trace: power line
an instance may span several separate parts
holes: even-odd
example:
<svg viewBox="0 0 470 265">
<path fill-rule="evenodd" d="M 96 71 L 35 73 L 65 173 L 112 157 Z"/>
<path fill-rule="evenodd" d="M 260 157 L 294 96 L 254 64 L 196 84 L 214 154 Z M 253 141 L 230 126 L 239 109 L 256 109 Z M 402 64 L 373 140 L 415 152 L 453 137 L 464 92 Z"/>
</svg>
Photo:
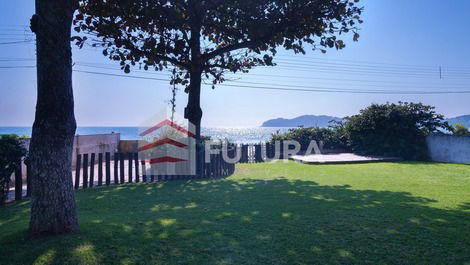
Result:
<svg viewBox="0 0 470 265">
<path fill-rule="evenodd" d="M 31 36 L 35 35 L 32 33 L 25 33 L 27 32 L 23 33 L 4 33 L 0 32 L 0 35 L 3 36 L 23 36 L 27 35 Z"/>
<path fill-rule="evenodd" d="M 13 24 L 0 24 L 0 27 L 29 27 L 25 25 Z"/>
<path fill-rule="evenodd" d="M 123 77 L 137 79 L 153 80 L 160 81 L 164 81 L 168 82 L 171 80 L 167 79 L 155 78 L 136 76 L 125 75 L 106 73 L 90 71 L 76 70 L 72 70 L 75 72 L 91 74 L 100 75 L 110 76 L 119 77 Z"/>
<path fill-rule="evenodd" d="M 366 71 L 344 70 L 328 69 L 322 68 L 308 67 L 294 67 L 276 66 L 276 68 L 285 70 L 289 71 L 293 71 L 313 73 L 317 72 L 326 73 L 342 73 L 351 75 L 352 74 L 356 75 L 361 74 L 364 76 L 371 75 L 387 76 L 393 75 L 397 76 L 398 75 L 404 75 L 408 77 L 420 78 L 424 78 L 428 79 L 432 76 L 426 75 L 399 73 L 392 73 L 382 72 L 384 73 L 376 72 Z M 462 77 L 451 76 L 444 79 L 469 79 L 470 76 L 466 76 Z M 435 75 L 436 79 L 439 79 L 438 71 Z"/>
<path fill-rule="evenodd" d="M 118 71 L 122 71 L 122 69 L 117 69 L 119 68 L 108 66 L 110 67 L 96 66 L 98 64 L 79 62 L 74 63 L 78 66 L 94 68 L 101 69 L 111 70 Z M 159 75 L 165 76 L 169 76 L 170 73 L 167 74 L 155 72 L 151 72 L 144 70 L 132 70 L 132 72 L 137 72 L 146 74 Z"/>
<path fill-rule="evenodd" d="M 292 59 L 291 60 L 285 59 L 274 59 L 275 62 L 279 61 L 283 64 L 302 66 L 310 66 L 321 67 L 325 67 L 333 68 L 331 67 L 342 69 L 363 70 L 384 71 L 398 73 L 429 73 L 434 74 L 439 73 L 439 66 L 432 69 L 430 68 L 411 68 L 401 67 L 379 66 L 372 66 L 356 64 L 348 64 L 324 62 L 306 62 L 302 61 L 299 63 L 294 63 L 300 61 Z M 463 73 L 470 74 L 470 70 L 461 71 L 463 70 L 448 70 L 443 68 L 443 72 L 448 73 L 455 74 L 459 74 Z"/>
<path fill-rule="evenodd" d="M 353 79 L 332 78 L 318 77 L 295 76 L 289 75 L 275 75 L 269 74 L 253 73 L 251 72 L 246 74 L 234 73 L 226 73 L 229 75 L 241 78 L 242 77 L 253 77 L 253 76 L 257 78 L 262 77 L 269 77 L 269 80 L 272 80 L 272 78 L 282 78 L 300 80 L 298 79 L 307 80 L 315 80 L 336 81 L 345 82 L 378 83 L 385 84 L 389 85 L 402 84 L 413 86 L 417 84 L 407 82 L 393 81 L 388 80 L 386 81 L 375 80 Z M 88 67 L 106 69 L 120 71 L 122 70 L 117 69 L 115 64 L 96 63 L 82 62 L 76 62 L 77 65 Z M 131 70 L 134 71 L 141 72 L 146 74 L 165 75 L 167 74 L 160 73 L 150 72 L 138 70 Z M 463 85 L 467 86 L 467 84 L 452 84 L 455 85 Z"/>
<path fill-rule="evenodd" d="M 243 84 L 260 85 L 264 85 L 275 86 L 279 85 L 291 87 L 302 88 L 311 88 L 311 86 L 298 85 L 292 84 L 279 84 L 265 83 L 257 82 L 241 81 L 235 80 L 237 81 L 229 81 L 225 81 L 230 83 L 230 82 Z M 360 90 L 367 91 L 389 91 L 391 90 L 384 89 L 380 90 L 376 89 L 366 89 L 360 88 Z M 359 85 L 362 86 L 367 86 L 380 88 L 384 88 L 384 86 L 375 85 Z M 330 88 L 332 89 L 336 89 L 349 90 L 353 91 L 358 89 L 342 88 Z M 430 89 L 430 88 L 437 89 L 443 89 L 443 87 L 423 87 L 421 88 Z M 406 89 L 409 88 L 420 88 L 418 87 L 397 87 L 395 86 L 394 88 Z M 459 87 L 462 88 L 468 88 L 468 86 L 464 87 Z"/>
<path fill-rule="evenodd" d="M 17 44 L 27 43 L 33 41 L 31 40 L 23 40 L 21 41 L 5 42 L 1 42 L 0 45 L 4 45 Z"/>
<path fill-rule="evenodd" d="M 341 60 L 339 63 L 335 60 L 329 61 L 332 59 L 320 58 L 316 58 L 306 57 L 306 58 L 299 56 L 293 57 L 280 55 L 276 55 L 274 58 L 275 61 L 284 61 L 304 63 L 318 63 L 331 65 L 354 66 L 360 66 L 372 68 L 376 68 L 399 69 L 410 69 L 427 70 L 431 70 L 436 68 L 433 66 L 417 66 L 397 65 L 393 64 L 391 65 L 385 64 L 363 63 L 355 61 L 345 61 L 350 63 L 343 63 Z"/>
<path fill-rule="evenodd" d="M 310 89 L 304 88 L 291 88 L 279 87 L 257 86 L 238 85 L 224 84 L 219 84 L 216 86 L 221 86 L 243 88 L 247 88 L 269 90 L 291 91 L 304 92 L 315 92 L 338 93 L 367 94 L 424 94 L 428 95 L 435 94 L 470 94 L 470 90 L 460 91 L 391 91 L 393 90 L 387 91 L 374 91 L 356 90 L 352 91 L 339 88 L 330 88 L 310 87 Z M 129 78 L 149 80 L 164 81 L 169 82 L 169 79 L 154 78 L 137 76 L 132 76 L 126 75 L 97 72 L 91 71 L 74 70 L 72 71 L 83 73 L 108 76 Z"/>
<path fill-rule="evenodd" d="M 469 94 L 470 90 L 454 91 L 409 91 L 387 90 L 376 90 L 354 89 L 345 88 L 319 87 L 302 86 L 294 85 L 289 85 L 290 88 L 284 87 L 277 87 L 272 84 L 268 84 L 252 82 L 245 82 L 239 81 L 239 83 L 249 84 L 264 85 L 264 86 L 235 85 L 229 84 L 218 84 L 217 86 L 245 88 L 286 91 L 309 92 L 343 93 L 362 94 L 424 94 L 428 95 L 433 94 Z M 115 74 L 91 71 L 73 70 L 75 72 L 107 76 L 120 77 L 149 80 L 170 82 L 169 79 L 158 78 Z M 1 68 L 33 68 L 36 66 L 2 66 Z M 273 85 L 271 86 L 265 86 L 267 85 Z"/>
<path fill-rule="evenodd" d="M 0 66 L 0 69 L 15 69 L 19 68 L 17 69 L 26 68 L 34 68 L 37 66 Z"/>
<path fill-rule="evenodd" d="M 293 58 L 300 61 L 303 60 L 314 60 L 325 61 L 342 62 L 359 64 L 374 65 L 392 66 L 404 68 L 406 67 L 417 68 L 428 68 L 437 69 L 435 68 L 439 65 L 433 66 L 426 65 L 408 64 L 389 63 L 383 62 L 375 62 L 359 60 L 354 60 L 336 59 L 326 58 L 314 57 L 303 55 L 286 55 L 278 54 L 280 55 L 276 55 L 276 57 L 282 57 L 291 59 Z M 449 67 L 451 66 L 445 68 L 459 68 L 470 69 L 470 66 L 466 67 Z"/>
<path fill-rule="evenodd" d="M 271 77 L 268 79 L 272 80 L 272 77 L 277 78 L 282 78 L 298 80 L 300 79 L 307 80 L 320 80 L 342 82 L 348 82 L 371 83 L 378 83 L 382 86 L 390 85 L 391 86 L 396 86 L 393 84 L 407 85 L 416 87 L 417 84 L 413 83 L 406 82 L 390 81 L 391 80 L 383 81 L 374 80 L 354 79 L 343 79 L 335 78 L 313 77 L 297 76 L 275 75 L 251 73 L 242 75 L 238 74 L 239 76 L 248 77 L 264 77 Z M 108 64 L 84 62 L 76 62 L 77 65 L 85 67 L 88 67 L 111 70 L 120 71 L 122 70 L 117 69 L 114 64 Z M 24 61 L 29 60 L 34 61 L 34 59 L 22 58 L 0 58 L 0 61 Z M 167 76 L 167 74 L 162 73 L 150 72 L 139 70 L 132 70 L 135 72 L 139 72 L 149 74 L 162 75 Z M 371 84 L 360 84 L 363 86 L 373 86 L 377 87 L 379 85 Z M 452 86 L 463 85 L 468 85 L 466 84 L 452 84 Z M 237 76 L 237 74 L 227 73 L 233 76 Z M 430 87 L 427 84 L 426 87 Z M 104 67 L 99 65 L 104 65 Z"/>
<path fill-rule="evenodd" d="M 27 33 L 31 32 L 32 35 L 32 31 L 29 29 L 18 29 L 6 28 L 2 28 L 0 25 L 0 31 L 9 32 L 29 32 Z"/>
<path fill-rule="evenodd" d="M 428 77 L 433 75 L 439 78 L 439 70 L 437 69 L 433 72 L 420 72 L 390 71 L 372 70 L 358 69 L 342 67 L 330 67 L 326 66 L 324 67 L 320 65 L 316 66 L 308 66 L 308 67 L 300 65 L 292 64 L 285 64 L 283 65 L 279 64 L 275 66 L 283 69 L 304 70 L 315 71 L 320 71 L 324 72 L 326 71 L 331 72 L 360 74 L 383 75 L 391 75 L 410 76 L 423 78 L 424 77 L 428 78 Z M 470 73 L 463 73 L 462 75 L 465 77 L 470 77 Z M 455 78 L 455 74 L 451 74 L 452 77 Z"/>
<path fill-rule="evenodd" d="M 36 59 L 24 58 L 0 58 L 0 62 L 6 61 L 10 62 L 23 61 L 36 61 Z"/>
<path fill-rule="evenodd" d="M 300 71 L 305 70 L 325 71 L 334 72 L 361 73 L 366 74 L 389 75 L 398 75 L 417 76 L 422 77 L 428 75 L 439 75 L 439 71 L 434 66 L 432 70 L 429 66 L 413 66 L 416 67 L 423 67 L 421 68 L 409 68 L 413 65 L 396 64 L 374 63 L 361 61 L 343 60 L 339 60 L 320 58 L 306 57 L 316 60 L 324 60 L 352 62 L 355 62 L 355 64 L 321 62 L 319 63 L 306 61 L 295 59 L 281 55 L 277 55 L 276 60 L 287 61 L 302 62 L 301 64 L 289 62 L 287 63 L 289 68 L 295 70 L 299 69 Z M 459 79 L 459 76 L 454 76 L 459 74 L 470 75 L 470 72 L 465 71 L 465 72 L 453 70 L 444 70 L 444 78 L 455 78 Z M 383 66 L 379 67 L 376 65 L 371 65 L 369 64 L 388 65 L 394 65 L 392 66 Z M 451 69 L 464 69 L 466 68 L 445 67 Z M 83 50 L 90 50 L 97 51 L 97 49 L 82 49 Z M 290 60 L 282 59 L 282 57 L 288 58 Z M 358 62 L 364 64 L 366 65 L 357 64 Z M 284 67 L 282 64 L 277 67 Z M 277 57 L 281 57 L 281 59 L 277 58 Z"/>
<path fill-rule="evenodd" d="M 316 80 L 325 81 L 348 82 L 371 83 L 378 83 L 392 86 L 396 84 L 403 85 L 408 85 L 413 86 L 417 84 L 415 83 L 405 82 L 401 81 L 387 80 L 384 81 L 380 80 L 376 80 L 354 79 L 332 78 L 318 77 L 305 76 L 289 75 L 285 75 L 263 74 L 258 73 L 236 74 L 230 73 L 231 75 L 239 78 L 244 77 L 248 77 L 248 78 L 253 76 L 257 78 L 262 77 L 265 79 L 271 80 L 274 78 L 280 78 L 300 80 Z M 467 86 L 467 84 L 451 84 L 454 85 L 463 85 Z"/>
<path fill-rule="evenodd" d="M 308 78 L 301 76 L 297 76 L 275 75 L 264 74 L 252 73 L 244 74 L 226 73 L 233 76 L 248 77 L 253 76 L 280 77 L 284 78 L 301 79 L 323 80 L 336 81 L 359 82 L 386 83 L 395 84 L 393 83 L 400 84 L 406 84 L 415 85 L 408 82 L 386 81 L 368 80 L 348 79 L 330 78 L 326 78 L 320 77 L 322 78 L 308 77 Z M 116 68 L 114 64 L 93 63 L 85 62 L 76 62 L 77 65 L 88 67 L 92 67 L 104 69 L 115 70 L 120 70 Z M 159 73 L 149 73 L 146 71 L 133 70 L 133 71 L 142 72 L 148 74 L 153 74 L 164 75 Z M 465 85 L 467 84 L 462 84 Z"/>
<path fill-rule="evenodd" d="M 75 63 L 77 66 L 93 68 L 110 70 L 117 71 L 123 71 L 117 68 L 111 64 L 88 63 L 81 62 L 77 62 Z M 382 87 L 390 86 L 397 87 L 397 85 L 379 81 L 380 85 L 376 84 L 353 84 L 355 85 L 384 88 Z M 164 76 L 169 76 L 169 73 L 167 74 L 155 72 L 150 72 L 143 70 L 132 70 L 132 72 L 137 72 L 145 74 L 157 75 Z M 252 84 L 260 84 L 262 85 L 267 83 L 250 82 L 244 81 L 227 80 L 227 82 L 241 83 Z M 412 84 L 402 83 L 399 87 L 406 88 L 403 84 L 408 85 L 408 88 L 418 88 L 416 84 Z M 435 86 L 431 87 L 427 85 L 421 88 L 436 88 L 438 89 L 443 87 L 437 87 Z M 353 80 L 356 81 L 360 81 L 369 82 L 368 80 Z M 325 79 L 328 80 L 338 81 L 338 79 Z M 98 66 L 96 65 L 105 65 L 108 67 Z M 275 75 L 271 75 L 269 76 L 279 77 Z M 465 88 L 469 86 L 462 84 L 460 84 L 465 86 Z M 317 79 L 324 80 L 322 77 Z M 272 82 L 272 78 L 268 79 Z M 290 83 L 288 86 L 292 86 Z M 457 85 L 451 85 L 455 87 Z"/>
<path fill-rule="evenodd" d="M 365 91 L 354 91 L 332 90 L 309 89 L 302 89 L 292 88 L 294 89 L 287 88 L 275 87 L 245 86 L 224 84 L 220 84 L 220 86 L 240 87 L 249 88 L 259 89 L 272 90 L 295 91 L 306 92 L 320 92 L 337 93 L 341 93 L 364 94 L 425 94 L 429 95 L 436 94 L 470 94 L 470 90 L 466 91 L 409 91 L 379 91 L 375 92 Z"/>
</svg>

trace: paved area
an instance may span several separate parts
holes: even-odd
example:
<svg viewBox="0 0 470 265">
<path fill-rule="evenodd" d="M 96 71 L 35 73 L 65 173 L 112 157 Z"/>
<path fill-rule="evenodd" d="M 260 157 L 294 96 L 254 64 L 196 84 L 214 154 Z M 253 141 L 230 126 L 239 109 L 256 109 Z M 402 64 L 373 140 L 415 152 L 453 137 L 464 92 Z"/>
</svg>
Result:
<svg viewBox="0 0 470 265">
<path fill-rule="evenodd" d="M 357 155 L 352 153 L 338 153 L 340 154 L 308 155 L 299 155 L 291 156 L 290 159 L 299 162 L 307 164 L 343 164 L 360 163 L 383 162 L 389 162 L 398 161 L 401 159 L 390 157 L 366 156 Z"/>
</svg>

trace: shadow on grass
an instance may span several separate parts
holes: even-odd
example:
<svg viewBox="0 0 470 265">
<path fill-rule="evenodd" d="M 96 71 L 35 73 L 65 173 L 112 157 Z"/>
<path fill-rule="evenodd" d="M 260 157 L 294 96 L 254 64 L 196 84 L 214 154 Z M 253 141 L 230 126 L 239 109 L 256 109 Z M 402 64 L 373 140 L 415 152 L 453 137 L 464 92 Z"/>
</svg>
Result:
<svg viewBox="0 0 470 265">
<path fill-rule="evenodd" d="M 14 205 L 0 215 L 0 254 L 4 264 L 165 264 L 338 264 L 364 263 L 375 264 L 417 263 L 428 264 L 463 264 L 470 261 L 470 242 L 469 203 L 455 210 L 438 209 L 428 206 L 431 200 L 414 196 L 408 193 L 370 190 L 354 190 L 347 186 L 323 186 L 311 181 L 289 180 L 285 177 L 271 180 L 247 179 L 243 180 L 185 181 L 151 184 L 128 185 L 115 188 L 101 188 L 78 192 L 77 197 L 82 232 L 78 234 L 30 240 L 24 235 L 28 219 L 27 203 Z"/>
</svg>

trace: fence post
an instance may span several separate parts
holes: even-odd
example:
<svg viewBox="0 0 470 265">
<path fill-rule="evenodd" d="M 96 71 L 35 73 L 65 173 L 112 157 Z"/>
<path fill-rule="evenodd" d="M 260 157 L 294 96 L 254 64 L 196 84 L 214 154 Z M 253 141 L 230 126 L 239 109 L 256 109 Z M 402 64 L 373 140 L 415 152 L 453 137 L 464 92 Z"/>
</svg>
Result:
<svg viewBox="0 0 470 265">
<path fill-rule="evenodd" d="M 105 160 L 106 176 L 106 185 L 110 185 L 111 181 L 111 177 L 110 162 L 110 152 L 106 152 L 105 155 Z"/>
<path fill-rule="evenodd" d="M 100 153 L 98 155 L 98 186 L 102 186 L 103 180 L 103 172 L 102 167 L 103 159 L 103 155 L 104 154 Z"/>
<path fill-rule="evenodd" d="M 132 183 L 133 181 L 133 167 L 132 169 L 133 161 L 133 155 L 132 153 L 128 153 L 128 183 Z"/>
<path fill-rule="evenodd" d="M 15 173 L 15 200 L 21 200 L 22 198 L 22 188 L 23 184 L 22 177 L 22 161 L 20 158 L 19 162 L 19 166 L 16 168 Z"/>
<path fill-rule="evenodd" d="M 94 173 L 95 157 L 95 153 L 93 153 L 91 154 L 90 163 L 90 174 L 89 187 L 93 187 L 94 185 Z"/>
<path fill-rule="evenodd" d="M 266 161 L 272 159 L 274 156 L 273 151 L 274 147 L 273 149 L 273 144 L 272 144 L 268 142 L 266 142 L 265 145 L 265 152 L 266 152 L 264 161 Z"/>
<path fill-rule="evenodd" d="M 151 172 L 150 177 L 150 181 L 152 182 L 156 181 L 155 180 L 156 177 L 158 181 L 158 175 L 156 175 L 154 174 L 156 173 L 158 174 L 160 172 L 156 172 L 154 164 L 150 163 L 150 172 L 151 170 L 150 174 Z"/>
<path fill-rule="evenodd" d="M 212 154 L 210 156 L 210 173 L 208 177 L 210 178 L 214 177 L 214 175 L 216 167 L 216 161 L 215 156 L 216 155 Z"/>
<path fill-rule="evenodd" d="M 249 163 L 249 145 L 243 144 L 242 147 L 242 153 L 243 163 Z"/>
<path fill-rule="evenodd" d="M 134 161 L 135 171 L 136 181 L 137 183 L 140 182 L 139 170 L 139 166 L 138 153 L 134 153 Z"/>
<path fill-rule="evenodd" d="M 80 183 L 80 177 L 81 161 L 81 154 L 77 154 L 76 163 L 75 180 L 75 189 L 79 189 Z"/>
<path fill-rule="evenodd" d="M 125 176 L 124 161 L 125 161 L 124 157 L 124 153 L 120 153 L 119 155 L 120 163 L 119 161 L 120 171 L 120 184 L 124 184 L 125 182 Z"/>
<path fill-rule="evenodd" d="M 142 174 L 142 180 L 143 182 L 147 182 L 146 167 L 145 160 L 141 160 L 142 172 L 143 176 Z"/>
<path fill-rule="evenodd" d="M 203 161 L 203 165 L 204 171 L 203 171 L 201 176 L 198 177 L 203 178 L 208 178 L 206 177 L 210 176 L 210 169 L 211 155 L 209 155 L 209 163 L 205 163 L 208 161 L 205 161 L 205 155 L 206 157 L 205 148 L 202 152 L 202 157 L 204 157 L 200 160 Z"/>
<path fill-rule="evenodd" d="M 214 177 L 216 178 L 219 177 L 220 171 L 220 163 L 219 154 L 215 154 L 215 166 L 216 168 Z"/>
<path fill-rule="evenodd" d="M 223 160 L 224 168 L 223 169 L 223 176 L 228 176 L 229 164 L 227 161 Z M 227 154 L 231 151 L 227 150 Z M 223 157 L 221 158 L 223 159 Z"/>
<path fill-rule="evenodd" d="M 222 157 L 220 153 L 216 155 L 217 167 L 217 175 L 214 177 L 218 178 L 221 177 L 222 173 Z"/>
<path fill-rule="evenodd" d="M 27 183 L 26 192 L 26 196 L 29 197 L 31 196 L 31 171 L 28 165 L 30 163 L 26 163 L 26 185 Z"/>
<path fill-rule="evenodd" d="M 253 147 L 255 147 L 255 163 L 261 163 L 262 161 L 262 156 L 263 158 L 261 144 L 257 144 Z"/>
<path fill-rule="evenodd" d="M 214 173 L 212 177 L 215 178 L 217 178 L 219 175 L 219 156 L 220 155 L 216 154 L 214 156 Z"/>
<path fill-rule="evenodd" d="M 118 170 L 119 158 L 119 153 L 114 153 L 114 184 L 119 184 Z"/>
<path fill-rule="evenodd" d="M 83 188 L 87 188 L 88 186 L 88 154 L 84 154 L 83 159 Z"/>
<path fill-rule="evenodd" d="M 232 163 L 230 167 L 230 171 L 229 173 L 230 175 L 234 173 L 235 171 L 235 169 L 236 163 Z M 238 148 L 236 145 L 234 149 L 232 149 L 232 157 L 235 157 L 237 153 L 236 147 L 237 148 Z"/>
<path fill-rule="evenodd" d="M 284 145 L 283 141 L 280 141 L 280 150 L 279 159 L 282 160 L 284 159 Z"/>
</svg>

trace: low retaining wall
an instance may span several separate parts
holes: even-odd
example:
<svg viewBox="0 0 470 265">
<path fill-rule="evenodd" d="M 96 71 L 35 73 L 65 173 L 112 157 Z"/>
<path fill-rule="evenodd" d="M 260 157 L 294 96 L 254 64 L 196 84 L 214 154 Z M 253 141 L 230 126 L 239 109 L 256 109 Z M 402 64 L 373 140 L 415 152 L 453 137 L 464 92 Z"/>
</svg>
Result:
<svg viewBox="0 0 470 265">
<path fill-rule="evenodd" d="M 121 140 L 119 143 L 119 147 L 118 149 L 120 153 L 134 153 L 138 152 L 138 140 Z"/>
<path fill-rule="evenodd" d="M 108 134 L 86 135 L 76 135 L 74 139 L 74 155 L 78 154 L 91 153 L 102 153 L 109 152 L 113 153 L 118 151 L 120 139 L 120 133 L 114 133 L 112 134 Z"/>
<path fill-rule="evenodd" d="M 464 164 L 470 164 L 470 136 L 441 135 L 432 135 L 427 137 L 426 141 L 428 146 L 429 155 L 432 161 L 439 162 L 453 163 Z"/>
<path fill-rule="evenodd" d="M 73 146 L 72 162 L 74 166 L 75 165 L 77 154 L 94 153 L 104 153 L 109 152 L 113 154 L 119 151 L 120 139 L 120 133 L 113 133 L 111 134 L 107 134 L 85 135 L 76 135 L 74 139 Z M 30 138 L 23 140 L 23 144 L 27 150 L 29 150 Z"/>
</svg>

